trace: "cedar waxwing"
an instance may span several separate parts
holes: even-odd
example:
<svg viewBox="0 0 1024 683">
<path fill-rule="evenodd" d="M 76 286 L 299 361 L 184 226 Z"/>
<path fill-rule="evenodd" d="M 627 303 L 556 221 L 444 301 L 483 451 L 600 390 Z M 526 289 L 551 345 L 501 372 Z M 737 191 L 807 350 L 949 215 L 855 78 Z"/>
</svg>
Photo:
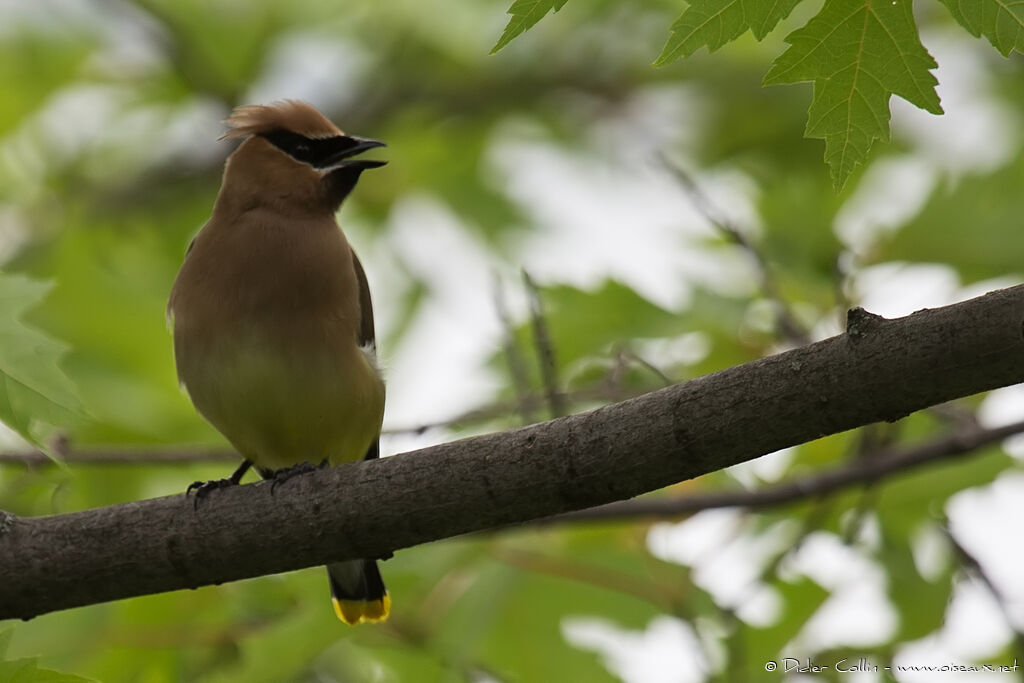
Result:
<svg viewBox="0 0 1024 683">
<path fill-rule="evenodd" d="M 384 162 L 351 158 L 384 143 L 346 135 L 313 107 L 303 102 L 286 101 L 266 106 L 239 106 L 226 121 L 231 129 L 222 137 L 245 139 L 228 158 L 212 217 L 191 243 L 172 289 L 168 306 L 179 380 L 197 409 L 241 454 L 245 461 L 229 479 L 195 484 L 197 499 L 214 488 L 238 483 L 250 465 L 277 483 L 309 463 L 338 463 L 377 458 L 386 390 L 377 364 L 372 306 L 365 272 L 333 216 L 365 170 L 382 166 Z M 346 624 L 386 620 L 391 604 L 375 559 L 334 563 L 327 567 L 335 612 Z"/>
</svg>

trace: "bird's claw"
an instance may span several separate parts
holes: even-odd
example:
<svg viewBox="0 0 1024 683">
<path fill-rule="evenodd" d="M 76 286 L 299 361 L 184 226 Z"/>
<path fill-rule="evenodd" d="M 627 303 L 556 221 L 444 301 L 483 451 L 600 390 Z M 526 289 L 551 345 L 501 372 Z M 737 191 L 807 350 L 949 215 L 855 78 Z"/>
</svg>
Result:
<svg viewBox="0 0 1024 683">
<path fill-rule="evenodd" d="M 194 504 L 194 509 L 198 508 L 199 501 L 204 498 L 212 491 L 236 485 L 239 483 L 231 478 L 226 478 L 222 479 L 206 481 L 196 481 L 190 484 L 186 490 L 186 498 L 195 491 Z"/>
<path fill-rule="evenodd" d="M 309 462 L 303 462 L 287 468 L 276 470 L 273 475 L 273 480 L 271 486 L 271 494 L 273 494 L 276 488 L 296 476 L 312 472 L 325 467 L 329 464 L 326 458 L 318 465 L 314 465 Z"/>
</svg>

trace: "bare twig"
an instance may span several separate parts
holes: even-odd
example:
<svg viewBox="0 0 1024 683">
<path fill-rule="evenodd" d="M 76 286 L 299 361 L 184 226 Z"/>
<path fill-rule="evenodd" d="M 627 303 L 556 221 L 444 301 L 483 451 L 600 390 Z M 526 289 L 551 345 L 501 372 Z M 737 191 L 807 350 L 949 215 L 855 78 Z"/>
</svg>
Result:
<svg viewBox="0 0 1024 683">
<path fill-rule="evenodd" d="M 832 262 L 831 275 L 831 279 L 832 291 L 835 304 L 837 310 L 848 310 L 852 307 L 852 303 L 846 293 L 846 284 L 852 276 L 850 264 L 843 257 L 855 258 L 851 252 L 839 251 L 836 255 Z"/>
<path fill-rule="evenodd" d="M 966 429 L 979 428 L 978 414 L 955 402 L 949 402 L 930 407 L 927 412 L 942 421 L 950 423 L 955 427 L 959 429 Z"/>
<path fill-rule="evenodd" d="M 563 417 L 567 412 L 566 407 L 561 393 L 558 389 L 556 360 L 553 346 L 544 314 L 539 290 L 527 271 L 523 268 L 522 275 L 524 284 L 530 302 L 531 322 L 542 378 L 551 418 Z"/>
<path fill-rule="evenodd" d="M 1007 626 L 1014 635 L 1015 647 L 1019 656 L 1024 656 L 1024 632 L 1016 624 L 1007 605 L 1007 598 L 993 581 L 978 560 L 962 545 L 958 541 L 947 525 L 941 527 L 942 531 L 958 557 L 963 568 L 971 575 L 977 578 L 981 584 L 991 594 L 999 609 Z"/>
<path fill-rule="evenodd" d="M 532 415 L 549 404 L 548 396 L 533 393 L 523 396 L 521 405 L 518 401 L 498 401 L 444 420 L 417 425 L 385 428 L 382 433 L 387 435 L 400 434 L 421 434 L 434 429 L 464 427 L 470 425 L 478 425 L 520 414 L 524 410 Z M 611 402 L 625 400 L 645 393 L 659 387 L 653 386 L 645 388 L 594 386 L 566 392 L 558 392 L 559 400 L 568 405 L 592 404 L 596 402 Z"/>
<path fill-rule="evenodd" d="M 896 441 L 898 433 L 902 427 L 901 421 L 893 423 L 877 423 L 863 426 L 856 431 L 852 440 L 853 444 L 847 457 L 853 462 L 864 459 L 870 459 L 883 456 Z M 884 480 L 879 479 L 865 483 L 858 493 L 856 501 L 851 507 L 850 514 L 845 517 L 842 533 L 843 542 L 850 545 L 862 532 L 864 524 L 875 509 L 878 497 L 878 489 L 874 486 Z"/>
<path fill-rule="evenodd" d="M 684 192 L 701 215 L 726 238 L 744 250 L 753 260 L 758 270 L 761 288 L 765 295 L 774 305 L 780 330 L 784 338 L 795 345 L 802 345 L 810 342 L 810 337 L 802 324 L 797 320 L 788 303 L 782 294 L 768 261 L 757 245 L 748 238 L 744 231 L 729 220 L 714 204 L 701 189 L 695 180 L 687 171 L 664 155 L 661 155 L 661 164 L 674 175 Z"/>
<path fill-rule="evenodd" d="M 59 457 L 69 464 L 94 465 L 153 465 L 176 463 L 226 462 L 239 460 L 240 456 L 229 449 L 179 447 L 175 448 L 132 446 L 89 447 L 75 448 L 68 444 L 58 450 Z M 422 434 L 432 430 L 483 424 L 518 414 L 522 416 L 524 410 L 532 415 L 547 404 L 546 396 L 530 394 L 522 397 L 522 402 L 500 401 L 439 421 L 404 427 L 385 428 L 381 434 L 390 435 Z M 561 399 L 569 405 L 601 403 L 626 400 L 646 392 L 640 388 L 596 386 L 561 394 Z M 45 453 L 38 450 L 13 450 L 0 452 L 0 465 L 22 465 L 32 467 L 40 467 L 57 464 Z"/>
<path fill-rule="evenodd" d="M 680 596 L 666 596 L 661 587 L 648 581 L 637 581 L 636 577 L 606 568 L 575 562 L 569 562 L 563 557 L 554 557 L 520 548 L 496 547 L 490 550 L 496 559 L 510 565 L 521 569 L 579 581 L 638 598 L 654 605 L 660 609 L 669 609 Z"/>
<path fill-rule="evenodd" d="M 79 464 L 142 465 L 236 461 L 241 458 L 237 453 L 228 449 L 186 448 L 146 448 L 130 447 L 91 448 L 79 450 L 68 448 L 59 454 L 66 462 Z M 31 466 L 45 466 L 55 464 L 53 459 L 42 451 L 20 451 L 0 452 L 0 464 L 19 464 Z"/>
<path fill-rule="evenodd" d="M 534 421 L 533 414 L 528 401 L 528 396 L 530 392 L 528 376 L 508 309 L 503 286 L 499 277 L 495 274 L 493 281 L 495 309 L 503 330 L 505 356 L 516 397 L 516 405 L 523 424 L 528 424 Z"/>
<path fill-rule="evenodd" d="M 677 381 L 672 379 L 654 364 L 642 357 L 634 351 L 630 349 L 620 349 L 617 354 L 622 358 L 648 370 L 660 380 L 663 386 L 669 386 Z"/>
</svg>

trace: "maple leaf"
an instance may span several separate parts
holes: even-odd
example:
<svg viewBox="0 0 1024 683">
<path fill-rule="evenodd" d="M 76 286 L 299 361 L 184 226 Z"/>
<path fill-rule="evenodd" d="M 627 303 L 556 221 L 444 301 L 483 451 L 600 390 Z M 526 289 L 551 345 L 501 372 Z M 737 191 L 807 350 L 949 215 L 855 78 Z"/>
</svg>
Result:
<svg viewBox="0 0 1024 683">
<path fill-rule="evenodd" d="M 549 12 L 558 12 L 568 0 L 515 0 L 507 12 L 511 17 L 502 35 L 491 51 L 491 55 L 498 51 L 518 36 L 536 24 Z"/>
<path fill-rule="evenodd" d="M 50 288 L 50 284 L 35 281 L 23 276 L 0 273 L 0 386 L 0 420 L 23 436 L 43 446 L 47 430 L 81 413 L 72 383 L 57 365 L 66 350 L 66 346 L 23 322 L 22 314 L 40 302 Z"/>
<path fill-rule="evenodd" d="M 984 36 L 1005 58 L 1013 49 L 1024 54 L 1024 0 L 939 0 L 947 7 L 954 18 L 974 36 Z"/>
<path fill-rule="evenodd" d="M 930 71 L 938 66 L 920 42 L 913 16 L 911 0 L 827 0 L 822 10 L 807 25 L 786 37 L 790 46 L 774 63 L 763 81 L 767 84 L 814 81 L 814 92 L 805 134 L 809 137 L 823 138 L 826 142 L 825 161 L 829 164 L 834 185 L 840 190 L 856 166 L 864 162 L 874 139 L 889 140 L 889 98 L 893 93 L 936 115 L 943 112 L 935 88 L 937 81 Z"/>
<path fill-rule="evenodd" d="M 749 29 L 757 40 L 763 39 L 780 21 L 788 16 L 792 10 L 802 0 L 693 0 L 687 8 L 671 26 L 671 34 L 655 63 L 656 66 L 662 66 L 682 57 L 689 56 L 702 46 L 707 46 L 711 53 L 741 35 Z"/>
</svg>

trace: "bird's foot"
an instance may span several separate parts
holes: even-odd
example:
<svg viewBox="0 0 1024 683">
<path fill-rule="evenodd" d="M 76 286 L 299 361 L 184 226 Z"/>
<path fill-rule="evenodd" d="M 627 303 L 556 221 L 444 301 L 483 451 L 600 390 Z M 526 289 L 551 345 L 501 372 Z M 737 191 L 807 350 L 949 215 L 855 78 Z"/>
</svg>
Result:
<svg viewBox="0 0 1024 683">
<path fill-rule="evenodd" d="M 315 465 L 309 462 L 303 462 L 287 468 L 277 470 L 272 474 L 271 494 L 273 494 L 276 488 L 296 476 L 312 472 L 327 467 L 329 463 L 325 458 L 319 465 Z"/>
<path fill-rule="evenodd" d="M 196 481 L 189 485 L 186 490 L 186 498 L 195 490 L 194 509 L 198 508 L 199 501 L 207 496 L 211 491 L 232 486 L 239 484 L 246 471 L 250 468 L 252 463 L 248 460 L 245 460 L 230 477 L 222 479 L 206 481 Z"/>
<path fill-rule="evenodd" d="M 239 484 L 230 477 L 222 479 L 206 481 L 196 481 L 190 484 L 186 491 L 186 498 L 195 491 L 194 504 L 194 509 L 198 508 L 199 501 L 204 498 L 212 491 L 233 486 Z"/>
</svg>

